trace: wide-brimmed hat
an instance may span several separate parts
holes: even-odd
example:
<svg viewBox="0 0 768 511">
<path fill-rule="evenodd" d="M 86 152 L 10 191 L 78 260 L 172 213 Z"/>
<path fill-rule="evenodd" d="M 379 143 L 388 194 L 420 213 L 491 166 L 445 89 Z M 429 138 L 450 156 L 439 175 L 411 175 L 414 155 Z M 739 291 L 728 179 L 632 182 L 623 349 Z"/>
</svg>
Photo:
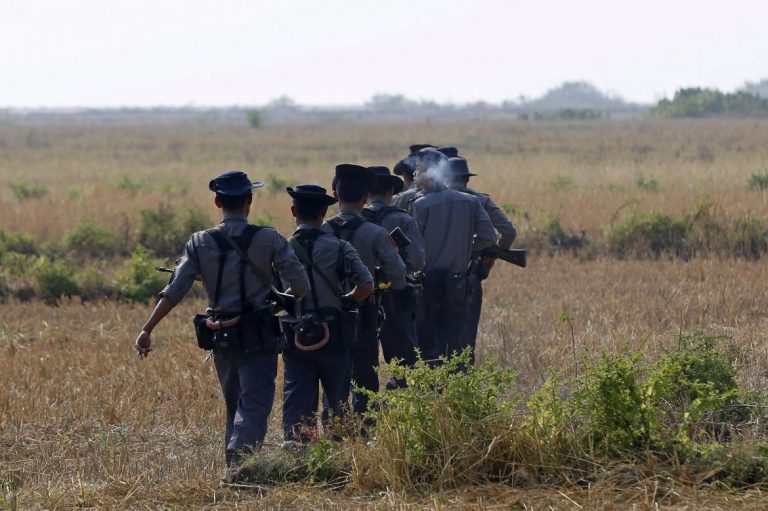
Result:
<svg viewBox="0 0 768 511">
<path fill-rule="evenodd" d="M 415 170 L 416 162 L 416 158 L 412 155 L 403 159 L 396 163 L 393 169 L 393 174 L 398 176 L 405 175 L 413 176 Z"/>
<path fill-rule="evenodd" d="M 228 170 L 213 179 L 209 183 L 209 189 L 217 194 L 231 196 L 239 196 L 244 195 L 250 192 L 254 189 L 261 188 L 264 184 L 260 182 L 251 182 L 246 173 L 239 170 Z"/>
<path fill-rule="evenodd" d="M 418 152 L 423 149 L 428 148 L 437 148 L 437 146 L 430 144 L 414 144 L 409 146 L 410 154 L 413 154 Z"/>
<path fill-rule="evenodd" d="M 449 167 L 449 173 L 451 177 L 467 177 L 476 176 L 477 174 L 472 173 L 470 170 L 466 159 L 461 157 L 454 157 L 448 159 Z"/>
<path fill-rule="evenodd" d="M 458 149 L 456 147 L 452 146 L 442 146 L 437 148 L 437 150 L 445 155 L 446 157 L 451 158 L 458 157 L 459 153 Z"/>
<path fill-rule="evenodd" d="M 383 184 L 388 187 L 391 186 L 394 190 L 394 194 L 400 193 L 404 187 L 404 182 L 400 177 L 391 174 L 389 168 L 385 166 L 372 166 L 367 168 L 376 175 L 377 188 L 382 188 L 378 185 Z"/>
<path fill-rule="evenodd" d="M 427 168 L 435 167 L 447 162 L 448 158 L 441 152 L 434 148 L 424 148 L 413 155 L 416 165 L 420 165 Z"/>
<path fill-rule="evenodd" d="M 338 202 L 336 198 L 327 195 L 327 190 L 319 185 L 311 184 L 299 184 L 295 188 L 289 187 L 286 188 L 287 193 L 293 198 L 297 200 L 303 200 L 321 202 L 322 204 L 330 206 Z"/>
<path fill-rule="evenodd" d="M 369 192 L 375 184 L 376 180 L 375 174 L 366 167 L 354 164 L 338 164 L 335 169 L 335 175 L 332 182 L 332 188 L 336 191 L 337 184 L 341 181 L 356 181 L 363 185 Z"/>
</svg>

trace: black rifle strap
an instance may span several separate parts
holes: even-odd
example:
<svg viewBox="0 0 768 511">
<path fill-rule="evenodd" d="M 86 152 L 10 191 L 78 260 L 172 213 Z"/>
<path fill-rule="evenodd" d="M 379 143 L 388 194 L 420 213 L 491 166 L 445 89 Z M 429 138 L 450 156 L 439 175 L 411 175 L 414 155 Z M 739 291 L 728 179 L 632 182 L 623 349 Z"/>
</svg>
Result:
<svg viewBox="0 0 768 511">
<path fill-rule="evenodd" d="M 255 275 L 267 285 L 271 281 L 264 274 L 247 255 L 247 251 L 254 236 L 262 227 L 251 225 L 247 225 L 239 236 L 235 239 L 230 235 L 220 226 L 207 231 L 214 239 L 221 253 L 215 303 L 218 302 L 218 294 L 223 273 L 223 268 L 227 253 L 230 249 L 235 251 L 240 256 L 239 286 L 241 307 L 242 313 L 252 310 L 253 306 L 247 299 L 245 281 L 245 270 L 246 266 L 250 266 Z"/>
<path fill-rule="evenodd" d="M 227 257 L 228 251 L 220 251 L 218 266 L 217 278 L 215 291 L 214 296 L 213 310 L 216 311 L 219 304 L 220 293 L 223 276 L 224 269 Z"/>
</svg>

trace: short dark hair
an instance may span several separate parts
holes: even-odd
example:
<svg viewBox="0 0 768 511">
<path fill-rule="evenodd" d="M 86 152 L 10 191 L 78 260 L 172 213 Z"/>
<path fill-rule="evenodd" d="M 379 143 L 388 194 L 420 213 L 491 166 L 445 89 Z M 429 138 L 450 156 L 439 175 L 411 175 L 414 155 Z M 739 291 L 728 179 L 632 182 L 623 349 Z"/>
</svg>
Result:
<svg viewBox="0 0 768 511">
<path fill-rule="evenodd" d="M 371 192 L 372 195 L 383 195 L 388 192 L 394 188 L 394 184 L 391 180 L 381 179 L 377 179 L 376 183 L 372 189 Z"/>
<path fill-rule="evenodd" d="M 341 201 L 347 203 L 356 203 L 362 200 L 365 195 L 370 191 L 368 184 L 366 182 L 359 180 L 339 180 L 337 184 L 336 191 L 340 200 Z"/>
<path fill-rule="evenodd" d="M 217 194 L 217 198 L 219 199 L 222 209 L 228 211 L 239 211 L 243 209 L 247 200 L 252 194 L 250 192 L 243 195 L 233 196 L 231 195 Z"/>
<path fill-rule="evenodd" d="M 293 204 L 296 209 L 297 217 L 301 219 L 313 220 L 325 215 L 328 206 L 324 202 L 315 200 L 298 200 L 294 199 Z"/>
</svg>

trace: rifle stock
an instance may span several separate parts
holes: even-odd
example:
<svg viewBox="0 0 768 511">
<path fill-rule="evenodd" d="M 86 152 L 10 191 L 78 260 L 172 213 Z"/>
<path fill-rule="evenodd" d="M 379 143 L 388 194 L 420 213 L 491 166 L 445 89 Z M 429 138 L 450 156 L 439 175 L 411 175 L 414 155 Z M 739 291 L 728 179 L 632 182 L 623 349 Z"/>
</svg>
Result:
<svg viewBox="0 0 768 511">
<path fill-rule="evenodd" d="M 523 249 L 513 249 L 505 250 L 495 245 L 481 250 L 481 256 L 485 258 L 498 258 L 515 265 L 524 268 L 527 266 L 527 250 Z"/>
</svg>

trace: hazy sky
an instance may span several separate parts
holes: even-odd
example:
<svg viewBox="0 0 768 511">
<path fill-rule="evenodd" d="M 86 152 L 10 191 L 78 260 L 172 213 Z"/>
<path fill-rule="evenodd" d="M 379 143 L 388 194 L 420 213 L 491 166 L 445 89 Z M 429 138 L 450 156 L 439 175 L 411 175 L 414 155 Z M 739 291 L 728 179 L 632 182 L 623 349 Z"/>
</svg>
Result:
<svg viewBox="0 0 768 511">
<path fill-rule="evenodd" d="M 271 1 L 249 0 L 0 0 L 0 107 L 41 106 L 244 105 L 263 103 L 284 94 L 304 104 L 358 104 L 376 93 L 403 93 L 414 98 L 457 102 L 514 99 L 521 95 L 537 96 L 566 80 L 589 80 L 601 89 L 638 101 L 652 101 L 682 86 L 701 85 L 731 90 L 746 81 L 768 78 L 768 5 L 765 0 L 710 1 L 706 0 L 281 0 Z"/>
</svg>

